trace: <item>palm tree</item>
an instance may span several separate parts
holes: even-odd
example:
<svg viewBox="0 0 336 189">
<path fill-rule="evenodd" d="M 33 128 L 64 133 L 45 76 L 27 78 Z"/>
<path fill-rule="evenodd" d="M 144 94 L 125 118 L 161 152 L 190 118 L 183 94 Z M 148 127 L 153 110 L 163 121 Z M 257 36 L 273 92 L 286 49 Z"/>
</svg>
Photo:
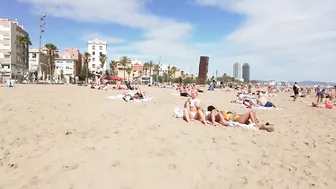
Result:
<svg viewBox="0 0 336 189">
<path fill-rule="evenodd" d="M 102 77 L 104 71 L 104 67 L 107 57 L 106 55 L 101 53 L 99 59 L 101 63 L 101 67 L 102 71 L 101 69 L 100 73 Z"/>
<path fill-rule="evenodd" d="M 47 43 L 45 46 L 47 50 L 48 54 L 48 60 L 50 67 L 50 80 L 52 80 L 52 76 L 54 75 L 55 65 L 55 56 L 56 56 L 58 51 L 57 47 L 53 44 L 51 43 Z"/>
<path fill-rule="evenodd" d="M 126 79 L 126 74 L 125 76 L 126 73 L 126 69 L 125 71 L 126 67 L 126 65 L 127 67 L 130 62 L 130 59 L 126 56 L 122 56 L 120 59 L 120 63 L 123 67 L 124 73 L 124 79 Z"/>
<path fill-rule="evenodd" d="M 145 75 L 148 75 L 149 63 L 146 62 L 145 64 L 144 62 L 143 69 L 145 71 Z"/>
<path fill-rule="evenodd" d="M 178 69 L 174 66 L 170 69 L 172 77 L 175 78 L 175 74 L 177 70 Z"/>
<path fill-rule="evenodd" d="M 132 68 L 128 67 L 127 66 L 126 71 L 128 75 L 128 80 L 130 80 L 130 75 L 132 71 Z"/>
<path fill-rule="evenodd" d="M 116 76 L 117 66 L 117 62 L 113 60 L 111 60 L 109 66 L 110 66 L 110 70 L 112 74 L 112 76 Z"/>
<path fill-rule="evenodd" d="M 85 72 L 86 75 L 85 77 L 86 81 L 86 85 L 88 82 L 88 76 L 89 70 L 88 66 L 89 67 L 88 65 L 90 60 L 91 54 L 87 52 L 84 52 L 83 56 L 85 69 L 87 70 L 85 70 L 86 74 Z"/>
<path fill-rule="evenodd" d="M 160 67 L 160 65 L 158 64 L 154 64 L 153 69 L 154 67 L 154 71 L 155 71 L 157 75 L 159 75 Z"/>
<path fill-rule="evenodd" d="M 25 66 L 29 67 L 29 60 L 28 62 L 29 56 L 28 57 L 29 51 L 29 45 L 32 45 L 30 38 L 28 35 L 17 35 L 16 38 L 16 42 L 19 46 L 24 56 L 24 60 Z M 38 65 L 39 67 L 39 63 L 38 61 Z"/>
<path fill-rule="evenodd" d="M 149 75 L 152 75 L 152 70 L 154 65 L 153 61 L 149 61 L 149 66 L 148 64 L 149 70 Z"/>
</svg>

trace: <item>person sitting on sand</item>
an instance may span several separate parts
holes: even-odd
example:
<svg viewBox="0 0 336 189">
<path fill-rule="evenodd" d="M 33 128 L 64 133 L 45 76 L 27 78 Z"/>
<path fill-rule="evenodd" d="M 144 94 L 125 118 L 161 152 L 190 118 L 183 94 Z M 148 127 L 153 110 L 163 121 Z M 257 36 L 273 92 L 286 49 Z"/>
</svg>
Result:
<svg viewBox="0 0 336 189">
<path fill-rule="evenodd" d="M 190 122 L 190 120 L 198 120 L 202 121 L 206 126 L 207 124 L 204 112 L 202 111 L 201 104 L 201 100 L 197 98 L 197 92 L 193 91 L 191 93 L 191 98 L 190 98 L 185 102 L 184 107 L 184 113 L 185 117 L 184 117 L 187 122 Z"/>
<path fill-rule="evenodd" d="M 261 125 L 257 122 L 256 111 L 252 110 L 249 111 L 243 114 L 237 115 L 234 113 L 230 111 L 226 112 L 224 116 L 226 121 L 232 121 L 237 122 L 243 124 L 249 124 L 251 119 L 251 121 L 255 126 L 257 128 L 260 130 L 266 130 L 269 132 L 270 132 L 274 131 L 274 127 L 266 123 L 266 125 Z"/>
<path fill-rule="evenodd" d="M 328 96 L 325 103 L 325 107 L 328 109 L 333 109 L 334 105 L 334 97 L 332 95 L 328 95 Z"/>
<path fill-rule="evenodd" d="M 179 90 L 180 94 L 180 96 L 185 97 L 189 97 L 190 96 L 188 92 L 186 91 L 186 87 L 184 86 L 180 86 Z"/>
<path fill-rule="evenodd" d="M 121 81 L 117 81 L 116 84 L 116 89 L 118 90 L 122 89 L 121 85 Z"/>
</svg>

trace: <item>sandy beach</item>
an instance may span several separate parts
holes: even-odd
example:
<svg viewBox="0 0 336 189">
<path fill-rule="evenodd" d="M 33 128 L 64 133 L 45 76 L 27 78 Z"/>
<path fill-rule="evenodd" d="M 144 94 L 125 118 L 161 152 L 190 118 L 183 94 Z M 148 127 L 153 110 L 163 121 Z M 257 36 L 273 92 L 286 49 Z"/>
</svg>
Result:
<svg viewBox="0 0 336 189">
<path fill-rule="evenodd" d="M 172 116 L 175 107 L 182 107 L 185 98 L 172 95 L 172 89 L 146 88 L 148 95 L 154 97 L 153 101 L 138 103 L 107 99 L 108 96 L 120 94 L 122 91 L 99 91 L 77 86 L 27 85 L 18 85 L 13 88 L 0 87 L 0 189 L 85 189 L 89 188 L 100 189 L 174 189 L 219 189 L 230 188 L 234 189 L 249 188 L 263 189 L 276 188 L 283 189 L 288 188 L 317 189 L 336 188 L 336 111 L 320 108 L 312 108 L 307 105 L 313 99 L 299 98 L 297 102 L 293 103 L 288 93 L 282 93 L 270 98 L 275 104 L 285 109 L 277 111 L 257 111 L 260 122 L 270 122 L 275 124 L 275 131 L 271 133 L 263 131 L 250 131 L 221 127 L 205 126 L 197 122 L 187 123 Z M 229 102 L 235 98 L 236 92 L 217 91 L 200 94 L 199 98 L 207 105 L 213 104 L 220 109 L 238 111 L 240 114 L 248 110 L 244 107 Z"/>
</svg>

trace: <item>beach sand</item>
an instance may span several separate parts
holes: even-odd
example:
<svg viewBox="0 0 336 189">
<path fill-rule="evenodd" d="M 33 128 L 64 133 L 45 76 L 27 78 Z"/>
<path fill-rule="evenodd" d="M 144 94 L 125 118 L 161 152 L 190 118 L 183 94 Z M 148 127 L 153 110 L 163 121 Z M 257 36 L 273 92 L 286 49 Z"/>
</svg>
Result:
<svg viewBox="0 0 336 189">
<path fill-rule="evenodd" d="M 151 102 L 138 103 L 107 99 L 108 96 L 118 94 L 122 91 L 99 91 L 77 86 L 18 85 L 14 88 L 0 88 L 0 189 L 84 189 L 88 188 L 101 189 L 119 188 L 124 189 L 205 189 L 280 188 L 306 188 L 336 188 L 336 110 L 307 107 L 311 99 L 300 98 L 293 104 L 288 92 L 269 99 L 285 110 L 275 111 L 257 111 L 260 122 L 274 122 L 276 130 L 272 133 L 220 127 L 205 126 L 197 122 L 187 123 L 172 116 L 175 107 L 182 107 L 184 98 L 172 95 L 172 89 L 145 88 L 149 95 L 155 97 Z M 236 111 L 242 113 L 248 109 L 229 102 L 235 98 L 235 92 L 216 91 L 200 94 L 200 99 L 207 105 L 211 104 L 220 109 Z"/>
</svg>

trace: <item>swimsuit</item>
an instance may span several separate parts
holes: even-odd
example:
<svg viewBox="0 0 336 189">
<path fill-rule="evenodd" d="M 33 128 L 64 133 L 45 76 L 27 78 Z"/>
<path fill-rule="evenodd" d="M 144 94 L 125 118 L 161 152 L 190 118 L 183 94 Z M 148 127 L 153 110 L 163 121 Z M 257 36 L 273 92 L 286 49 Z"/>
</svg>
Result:
<svg viewBox="0 0 336 189">
<path fill-rule="evenodd" d="M 268 100 L 264 106 L 265 107 L 273 107 L 273 103 L 269 101 Z"/>
<path fill-rule="evenodd" d="M 233 114 L 229 113 L 225 115 L 226 120 L 230 120 L 232 115 Z M 235 121 L 241 116 L 237 115 L 236 115 L 233 120 L 234 121 Z"/>
</svg>

